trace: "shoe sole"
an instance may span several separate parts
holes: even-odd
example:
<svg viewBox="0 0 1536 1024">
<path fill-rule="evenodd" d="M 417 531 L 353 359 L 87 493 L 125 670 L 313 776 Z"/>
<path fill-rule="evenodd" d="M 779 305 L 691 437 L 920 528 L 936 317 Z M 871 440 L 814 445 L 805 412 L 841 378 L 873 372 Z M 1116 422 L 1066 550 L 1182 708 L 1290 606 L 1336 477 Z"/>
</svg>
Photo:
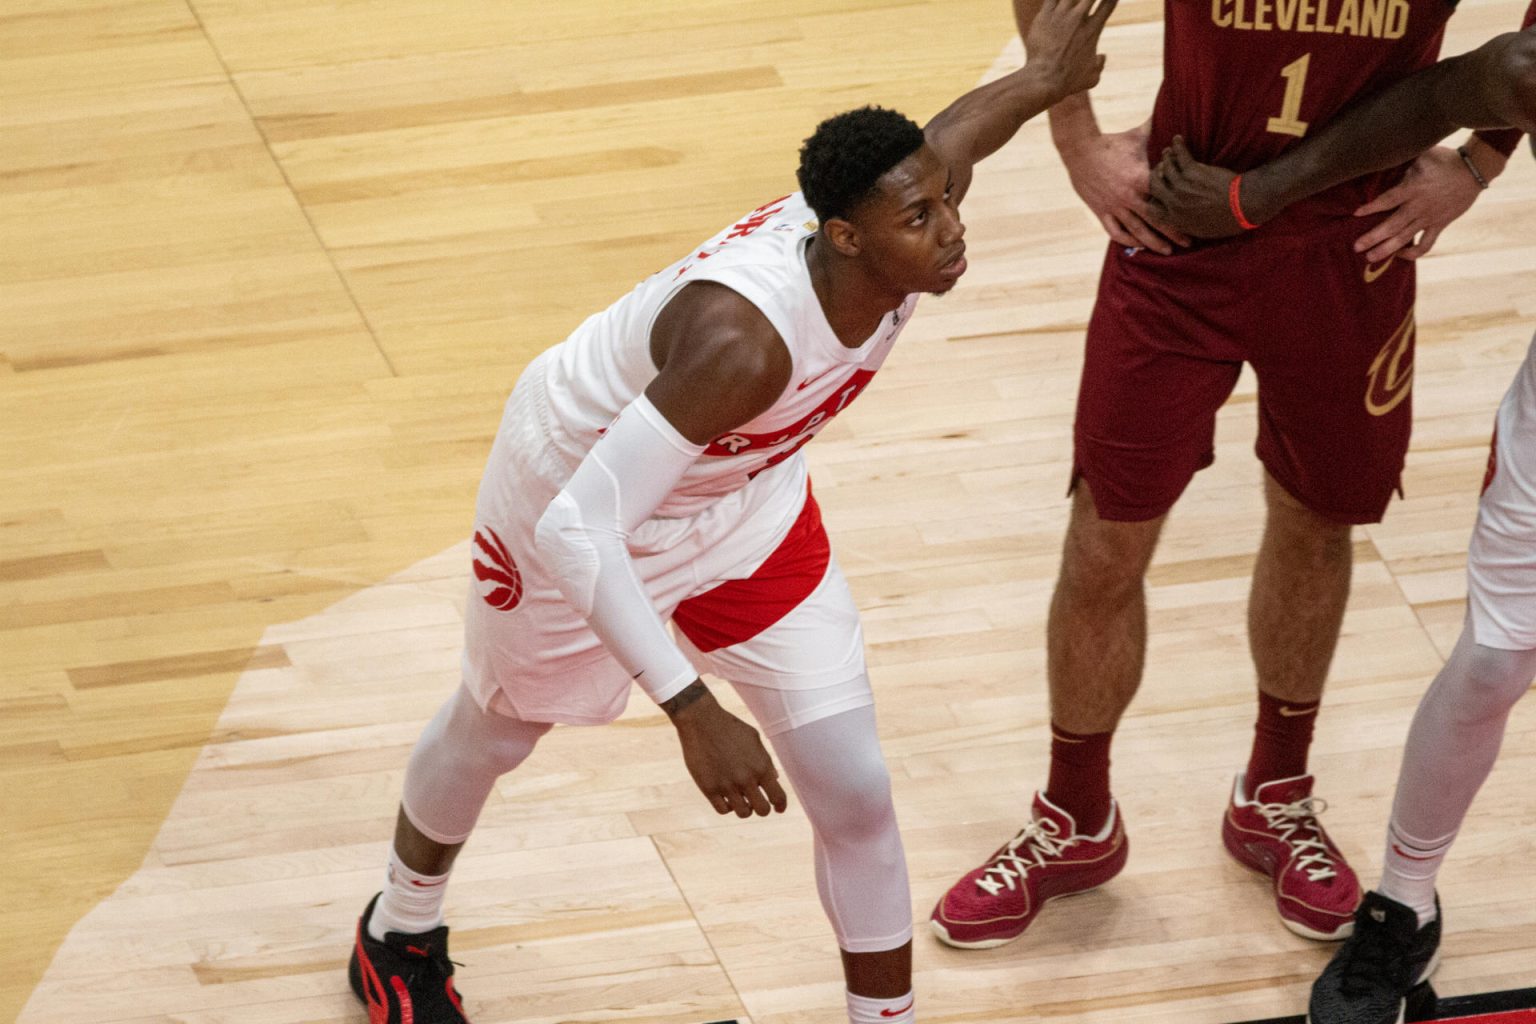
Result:
<svg viewBox="0 0 1536 1024">
<path fill-rule="evenodd" d="M 1342 941 L 1353 934 L 1354 924 L 1352 916 L 1331 933 L 1319 931 L 1299 922 L 1290 919 L 1279 913 L 1277 908 L 1277 915 L 1284 927 L 1298 936 L 1317 941 L 1330 942 Z M 1273 876 L 1267 871 L 1251 864 L 1240 856 L 1227 841 L 1225 831 L 1223 831 L 1223 847 L 1235 863 L 1249 871 L 1267 880 L 1273 885 Z"/>
<path fill-rule="evenodd" d="M 938 920 L 930 918 L 929 923 L 931 929 L 939 940 L 950 947 L 961 949 L 987 949 L 996 948 L 1018 940 L 1028 929 L 1028 924 L 1016 934 L 1005 938 L 984 939 L 970 942 L 958 940 L 951 937 L 946 929 Z M 1041 903 L 1041 913 L 1050 903 L 1060 900 L 1088 894 L 1106 885 L 1107 881 L 1085 889 L 1050 897 Z"/>
<path fill-rule="evenodd" d="M 1413 988 L 1400 1002 L 1395 1024 L 1404 1024 L 1408 1005 L 1413 993 L 1418 991 L 1421 987 L 1427 985 L 1440 964 L 1440 953 L 1437 949 L 1423 975 L 1418 979 Z M 1306 1024 L 1314 1024 L 1313 1019 L 1308 1011 L 1305 1020 Z"/>
</svg>

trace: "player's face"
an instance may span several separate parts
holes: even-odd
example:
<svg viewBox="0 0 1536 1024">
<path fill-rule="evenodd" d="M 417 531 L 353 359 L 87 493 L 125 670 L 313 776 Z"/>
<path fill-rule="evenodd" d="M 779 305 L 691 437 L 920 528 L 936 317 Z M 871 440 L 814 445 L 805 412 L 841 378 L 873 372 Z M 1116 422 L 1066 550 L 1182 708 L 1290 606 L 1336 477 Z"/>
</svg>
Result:
<svg viewBox="0 0 1536 1024">
<path fill-rule="evenodd" d="M 854 218 L 867 259 L 878 274 L 904 292 L 944 293 L 952 289 L 966 269 L 964 228 L 952 199 L 954 181 L 947 167 L 926 144 L 880 178 L 876 195 L 862 204 Z"/>
</svg>

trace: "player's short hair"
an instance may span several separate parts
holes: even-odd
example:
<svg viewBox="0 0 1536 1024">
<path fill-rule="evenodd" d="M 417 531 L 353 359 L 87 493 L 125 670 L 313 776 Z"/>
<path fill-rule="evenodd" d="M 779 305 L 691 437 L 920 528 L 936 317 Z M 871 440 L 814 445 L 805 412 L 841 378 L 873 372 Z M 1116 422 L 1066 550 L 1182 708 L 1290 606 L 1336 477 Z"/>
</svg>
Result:
<svg viewBox="0 0 1536 1024">
<path fill-rule="evenodd" d="M 838 114 L 823 121 L 802 145 L 797 176 L 804 199 L 822 222 L 834 217 L 845 218 L 874 191 L 879 178 L 924 145 L 924 132 L 915 122 L 899 112 L 876 106 L 868 106 Z"/>
</svg>

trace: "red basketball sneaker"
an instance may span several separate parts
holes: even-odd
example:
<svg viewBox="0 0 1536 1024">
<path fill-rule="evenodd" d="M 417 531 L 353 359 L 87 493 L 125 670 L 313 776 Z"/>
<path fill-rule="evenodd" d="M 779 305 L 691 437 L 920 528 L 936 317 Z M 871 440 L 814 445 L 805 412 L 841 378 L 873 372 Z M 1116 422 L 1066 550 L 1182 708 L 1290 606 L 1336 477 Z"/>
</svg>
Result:
<svg viewBox="0 0 1536 1024">
<path fill-rule="evenodd" d="M 1099 838 L 1078 834 L 1071 816 L 1035 794 L 1032 821 L 982 865 L 965 875 L 940 899 L 931 916 L 931 928 L 942 942 L 960 948 L 992 948 L 1016 939 L 1024 932 L 1045 904 L 1055 899 L 1088 891 L 1107 882 L 1121 871 L 1127 860 L 1128 844 L 1117 806 L 1112 804 L 1110 819 Z"/>
<path fill-rule="evenodd" d="M 1316 818 L 1327 805 L 1311 795 L 1314 779 L 1310 775 L 1272 781 L 1259 786 L 1252 799 L 1245 797 L 1244 775 L 1235 778 L 1232 799 L 1223 821 L 1222 836 L 1226 849 L 1240 864 L 1271 878 L 1278 911 L 1284 925 L 1297 935 L 1320 940 L 1345 939 L 1353 930 L 1353 915 L 1363 896 L 1357 877 Z"/>
</svg>

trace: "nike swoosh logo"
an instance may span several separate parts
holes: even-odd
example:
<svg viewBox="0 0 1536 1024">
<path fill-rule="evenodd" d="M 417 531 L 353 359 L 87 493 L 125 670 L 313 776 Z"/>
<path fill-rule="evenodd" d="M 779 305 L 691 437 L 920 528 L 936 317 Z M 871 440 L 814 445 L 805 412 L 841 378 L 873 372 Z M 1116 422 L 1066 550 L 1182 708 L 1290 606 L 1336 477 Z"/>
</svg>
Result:
<svg viewBox="0 0 1536 1024">
<path fill-rule="evenodd" d="M 835 371 L 835 367 L 807 379 L 798 384 L 796 390 L 799 391 L 805 389 L 815 382 Z"/>
<path fill-rule="evenodd" d="M 893 1018 L 901 1016 L 911 1010 L 915 1004 L 915 999 L 906 1004 L 906 1006 L 894 1011 L 888 1009 L 880 1011 L 883 1018 Z"/>
<path fill-rule="evenodd" d="M 1363 275 L 1365 283 L 1372 283 L 1382 276 L 1393 263 L 1396 258 L 1395 254 L 1380 264 L 1373 266 L 1367 262 Z"/>
<path fill-rule="evenodd" d="M 1299 709 L 1293 708 L 1289 706 L 1283 705 L 1279 709 L 1279 714 L 1283 717 L 1298 717 L 1316 713 L 1317 708 Z"/>
<path fill-rule="evenodd" d="M 422 882 L 413 879 L 409 881 L 412 886 L 420 888 L 431 888 L 440 886 L 446 883 L 446 879 L 433 882 Z"/>
<path fill-rule="evenodd" d="M 1398 845 L 1394 843 L 1392 847 L 1393 851 L 1399 855 L 1411 860 L 1418 861 L 1428 861 L 1432 860 L 1441 855 L 1417 856 L 1409 853 L 1405 851 Z"/>
</svg>

